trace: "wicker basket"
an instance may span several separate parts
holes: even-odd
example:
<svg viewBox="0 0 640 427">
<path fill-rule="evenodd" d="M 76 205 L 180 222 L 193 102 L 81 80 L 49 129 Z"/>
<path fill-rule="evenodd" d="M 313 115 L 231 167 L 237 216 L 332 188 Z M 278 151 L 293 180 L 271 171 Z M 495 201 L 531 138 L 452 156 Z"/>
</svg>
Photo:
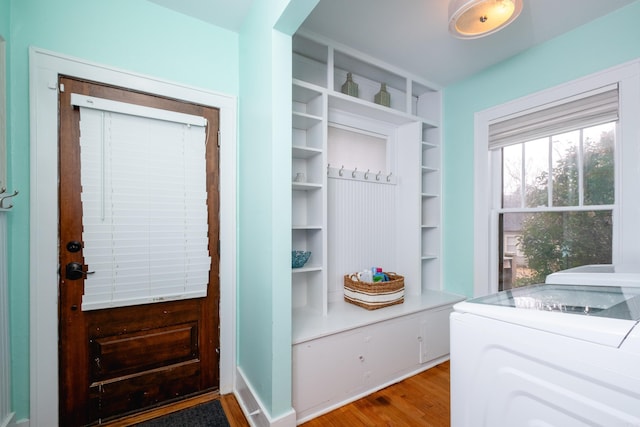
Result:
<svg viewBox="0 0 640 427">
<path fill-rule="evenodd" d="M 386 282 L 365 282 L 353 280 L 353 275 L 344 275 L 344 300 L 355 305 L 359 306 L 368 310 L 373 310 L 393 305 L 404 303 L 404 277 L 393 273 L 386 272 L 390 280 Z"/>
</svg>

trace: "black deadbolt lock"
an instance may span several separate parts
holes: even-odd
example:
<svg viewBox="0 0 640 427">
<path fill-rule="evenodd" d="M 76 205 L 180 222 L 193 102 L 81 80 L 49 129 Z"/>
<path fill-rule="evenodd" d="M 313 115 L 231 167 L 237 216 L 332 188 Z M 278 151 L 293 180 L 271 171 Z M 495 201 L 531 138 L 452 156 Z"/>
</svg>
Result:
<svg viewBox="0 0 640 427">
<path fill-rule="evenodd" d="M 71 241 L 67 243 L 66 248 L 69 252 L 75 253 L 81 250 L 82 246 L 82 245 L 80 242 L 76 241 Z"/>
</svg>

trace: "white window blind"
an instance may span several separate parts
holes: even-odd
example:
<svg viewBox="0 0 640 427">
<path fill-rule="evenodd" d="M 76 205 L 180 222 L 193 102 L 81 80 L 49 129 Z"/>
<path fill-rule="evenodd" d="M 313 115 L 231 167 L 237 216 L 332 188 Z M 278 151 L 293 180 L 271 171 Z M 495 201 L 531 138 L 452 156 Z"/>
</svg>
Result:
<svg viewBox="0 0 640 427">
<path fill-rule="evenodd" d="M 87 269 L 94 272 L 86 276 L 82 310 L 132 305 L 206 296 L 211 259 L 208 250 L 208 228 L 206 199 L 205 118 L 73 94 L 72 104 L 80 106 L 80 137 L 84 256 Z"/>
<path fill-rule="evenodd" d="M 559 133 L 618 120 L 618 84 L 604 87 L 549 105 L 530 111 L 524 111 L 512 116 L 499 119 L 489 124 L 489 149 L 495 149 L 540 138 L 549 136 Z"/>
</svg>

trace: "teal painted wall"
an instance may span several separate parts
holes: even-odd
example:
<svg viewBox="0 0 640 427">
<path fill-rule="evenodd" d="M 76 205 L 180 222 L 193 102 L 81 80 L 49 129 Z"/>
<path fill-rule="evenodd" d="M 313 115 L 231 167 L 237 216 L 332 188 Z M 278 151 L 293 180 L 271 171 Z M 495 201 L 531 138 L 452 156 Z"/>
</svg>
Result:
<svg viewBox="0 0 640 427">
<path fill-rule="evenodd" d="M 9 184 L 20 191 L 20 196 L 15 201 L 15 208 L 9 215 L 9 280 L 12 359 L 12 393 L 14 410 L 18 420 L 29 417 L 29 217 L 29 135 L 28 46 L 35 46 L 99 63 L 193 86 L 233 95 L 239 93 L 239 34 L 176 13 L 146 1 L 114 0 L 107 1 L 85 0 L 1 0 L 0 32 L 10 22 L 9 70 L 10 78 L 8 116 Z M 10 8 L 10 18 L 4 15 Z"/>
<path fill-rule="evenodd" d="M 640 57 L 640 0 L 514 57 L 445 89 L 443 101 L 444 129 L 444 176 L 443 275 L 445 290 L 469 296 L 473 296 L 473 209 L 474 163 L 474 113 L 506 102 Z"/>
<path fill-rule="evenodd" d="M 8 30 L 9 50 L 9 182 L 22 192 L 10 217 L 9 278 L 11 310 L 13 401 L 18 420 L 29 417 L 28 276 L 29 193 L 28 46 L 32 45 L 105 64 L 225 93 L 240 95 L 238 278 L 238 364 L 273 417 L 291 409 L 290 211 L 290 41 L 289 35 L 317 2 L 301 0 L 255 1 L 249 18 L 238 35 L 144 1 L 113 0 L 109 2 L 78 0 L 0 0 L 0 32 Z M 501 103 L 640 56 L 640 28 L 634 24 L 640 17 L 640 1 L 445 89 L 444 104 L 444 278 L 446 290 L 471 295 L 473 284 L 473 213 L 469 208 L 473 203 L 473 113 Z"/>
<path fill-rule="evenodd" d="M 291 389 L 291 153 L 291 36 L 319 0 L 259 0 L 254 2 L 249 15 L 240 32 L 240 137 L 239 154 L 238 307 L 238 365 L 273 419 L 292 411 Z"/>
</svg>

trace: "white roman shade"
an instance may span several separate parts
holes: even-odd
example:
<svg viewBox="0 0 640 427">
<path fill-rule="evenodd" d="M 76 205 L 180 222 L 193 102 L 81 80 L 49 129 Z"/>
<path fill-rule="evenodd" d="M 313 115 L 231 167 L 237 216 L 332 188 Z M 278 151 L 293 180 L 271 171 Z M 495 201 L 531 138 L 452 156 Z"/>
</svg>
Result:
<svg viewBox="0 0 640 427">
<path fill-rule="evenodd" d="M 71 103 L 80 107 L 80 135 L 84 257 L 88 270 L 94 272 L 86 276 L 82 310 L 132 305 L 206 296 L 211 260 L 208 249 L 208 235 L 205 142 L 206 118 L 80 95 L 73 93 Z"/>
<path fill-rule="evenodd" d="M 533 110 L 524 111 L 514 115 L 496 120 L 489 124 L 489 149 L 495 149 L 585 127 L 618 120 L 618 85 L 614 84 L 601 88 Z"/>
</svg>

